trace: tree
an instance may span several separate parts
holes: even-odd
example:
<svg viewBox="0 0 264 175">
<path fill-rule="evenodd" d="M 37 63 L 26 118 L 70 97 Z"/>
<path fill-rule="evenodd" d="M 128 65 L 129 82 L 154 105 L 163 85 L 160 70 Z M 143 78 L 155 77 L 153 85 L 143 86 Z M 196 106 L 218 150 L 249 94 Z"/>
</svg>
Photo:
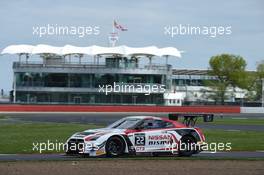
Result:
<svg viewBox="0 0 264 175">
<path fill-rule="evenodd" d="M 227 96 L 226 92 L 228 87 L 233 88 L 234 92 L 236 87 L 238 87 L 244 89 L 246 89 L 248 85 L 247 78 L 247 74 L 245 70 L 246 66 L 246 61 L 240 56 L 228 54 L 220 54 L 222 55 L 218 55 L 211 57 L 209 63 L 210 67 L 209 71 L 209 75 L 217 77 L 216 78 L 216 80 L 214 80 L 208 81 L 208 85 L 212 90 L 212 94 L 210 95 L 216 97 L 213 99 L 220 101 L 222 105 L 223 103 L 224 105 L 224 101 L 227 97 Z"/>
<path fill-rule="evenodd" d="M 257 70 L 255 76 L 254 86 L 253 88 L 256 92 L 256 96 L 255 100 L 260 100 L 262 97 L 262 82 L 264 78 L 264 60 L 260 62 L 257 66 Z"/>
<path fill-rule="evenodd" d="M 247 88 L 246 86 L 247 93 L 246 93 L 244 98 L 246 98 L 248 102 L 249 101 L 256 101 L 258 98 L 257 87 L 259 83 L 257 80 L 258 79 L 257 76 L 257 72 L 255 71 L 248 71 L 247 74 L 247 78 L 246 76 L 245 82 L 247 82 Z"/>
<path fill-rule="evenodd" d="M 247 89 L 246 99 L 249 101 L 260 101 L 262 97 L 262 83 L 264 76 L 264 60 L 263 60 L 259 62 L 257 66 L 256 71 L 249 71 L 247 72 L 247 76 L 245 80 L 245 81 L 247 85 L 246 89 Z"/>
</svg>

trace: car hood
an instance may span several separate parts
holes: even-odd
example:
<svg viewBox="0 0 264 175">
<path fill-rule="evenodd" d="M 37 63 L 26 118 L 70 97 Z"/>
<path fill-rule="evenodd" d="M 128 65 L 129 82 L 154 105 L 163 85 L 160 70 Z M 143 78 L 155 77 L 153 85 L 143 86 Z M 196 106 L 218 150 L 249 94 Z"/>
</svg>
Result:
<svg viewBox="0 0 264 175">
<path fill-rule="evenodd" d="M 121 129 L 105 128 L 101 128 L 97 129 L 91 129 L 76 133 L 71 137 L 83 138 L 85 137 L 95 135 L 93 136 L 99 135 L 101 136 L 106 134 L 113 133 L 122 133 L 126 130 L 125 129 Z"/>
</svg>

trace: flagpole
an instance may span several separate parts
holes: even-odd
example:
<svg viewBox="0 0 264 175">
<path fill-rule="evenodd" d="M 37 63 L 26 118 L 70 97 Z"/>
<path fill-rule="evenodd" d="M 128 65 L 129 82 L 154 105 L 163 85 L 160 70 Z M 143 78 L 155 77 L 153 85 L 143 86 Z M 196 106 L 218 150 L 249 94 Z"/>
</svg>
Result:
<svg viewBox="0 0 264 175">
<path fill-rule="evenodd" d="M 112 33 L 116 32 L 115 31 L 115 29 L 114 24 L 115 20 L 113 20 L 112 27 Z"/>
<path fill-rule="evenodd" d="M 115 20 L 114 18 L 112 25 L 112 34 L 115 35 L 114 32 L 115 34 Z M 115 46 L 115 42 L 117 41 L 113 41 L 112 46 L 113 48 Z"/>
<path fill-rule="evenodd" d="M 116 47 L 115 46 L 118 36 L 115 29 L 115 24 L 116 22 L 114 18 L 112 25 L 112 36 L 116 38 L 113 38 L 112 45 L 112 47 Z"/>
<path fill-rule="evenodd" d="M 115 47 L 115 45 L 118 39 L 118 30 L 123 31 L 127 31 L 127 29 L 122 26 L 118 24 L 117 23 L 114 18 L 112 25 L 112 33 L 109 34 L 109 45 L 110 43 L 112 47 Z"/>
<path fill-rule="evenodd" d="M 114 25 L 115 21 L 113 18 L 112 25 L 112 33 L 109 34 L 109 45 L 112 47 L 116 46 L 115 45 L 115 44 L 114 41 L 115 43 L 113 36 L 114 38 L 115 26 Z"/>
</svg>

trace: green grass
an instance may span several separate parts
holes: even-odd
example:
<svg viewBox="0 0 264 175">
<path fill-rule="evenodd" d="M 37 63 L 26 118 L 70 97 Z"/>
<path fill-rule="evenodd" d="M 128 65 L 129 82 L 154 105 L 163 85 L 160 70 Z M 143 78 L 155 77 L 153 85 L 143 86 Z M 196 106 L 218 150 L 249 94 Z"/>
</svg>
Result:
<svg viewBox="0 0 264 175">
<path fill-rule="evenodd" d="M 20 124 L 8 124 L 0 125 L 0 153 L 34 153 L 32 150 L 33 146 L 33 142 L 46 142 L 49 140 L 56 143 L 60 142 L 64 143 L 69 136 L 76 132 L 85 130 L 86 129 L 95 128 L 100 127 L 95 125 L 73 124 L 69 124 L 47 123 L 22 123 Z"/>
<path fill-rule="evenodd" d="M 98 128 L 103 126 L 92 125 L 78 124 L 72 124 L 44 123 L 21 123 L 17 124 L 4 124 L 0 125 L 0 154 L 7 153 L 5 154 L 24 153 L 38 153 L 32 150 L 33 147 L 32 142 L 47 142 L 47 140 L 58 143 L 59 142 L 65 142 L 67 138 L 76 132 L 91 128 Z M 247 151 L 264 150 L 264 132 L 250 131 L 232 131 L 215 130 L 209 129 L 211 130 L 204 130 L 205 135 L 208 143 L 213 142 L 225 142 L 223 143 L 231 142 L 232 150 L 235 151 Z"/>
<path fill-rule="evenodd" d="M 215 142 L 221 142 L 225 143 L 229 142 L 231 143 L 232 151 L 249 151 L 264 150 L 264 132 L 252 131 L 229 131 L 217 130 L 207 129 L 202 131 L 204 132 L 206 138 L 206 142 L 210 143 Z"/>
<path fill-rule="evenodd" d="M 0 119 L 6 119 L 6 116 L 2 115 L 0 115 Z"/>
<path fill-rule="evenodd" d="M 237 118 L 239 119 L 233 118 L 226 118 L 228 117 L 223 118 L 215 117 L 213 122 L 209 123 L 211 124 L 215 124 L 232 125 L 263 125 L 264 128 L 264 119 L 252 118 L 254 119 L 246 118 L 248 119 L 243 119 Z M 201 123 L 201 124 L 203 123 L 203 119 L 201 118 L 199 118 L 197 122 L 197 123 Z"/>
</svg>

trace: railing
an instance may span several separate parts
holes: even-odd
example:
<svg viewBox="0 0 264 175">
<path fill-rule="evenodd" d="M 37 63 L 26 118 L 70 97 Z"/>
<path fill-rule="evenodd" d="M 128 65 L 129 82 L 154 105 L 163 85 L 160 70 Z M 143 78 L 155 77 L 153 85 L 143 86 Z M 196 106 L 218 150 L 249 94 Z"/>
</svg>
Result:
<svg viewBox="0 0 264 175">
<path fill-rule="evenodd" d="M 31 62 L 14 62 L 13 64 L 13 68 L 80 68 L 99 69 L 138 69 L 145 70 L 149 69 L 154 70 L 169 70 L 171 69 L 171 65 L 161 64 L 156 64 L 146 65 L 140 64 L 129 66 L 124 65 L 114 66 L 108 65 L 104 63 L 84 62 L 69 62 L 71 63 L 65 62 L 61 62 L 59 63 L 57 62 L 53 64 L 46 64 L 43 62 L 35 62 L 29 61 Z"/>
<path fill-rule="evenodd" d="M 87 84 L 80 86 L 76 86 L 72 84 L 62 83 L 58 82 L 54 82 L 51 84 L 47 84 L 44 82 L 22 82 L 16 85 L 16 90 L 21 91 L 55 91 L 53 90 L 67 92 L 67 91 L 74 92 L 100 92 L 101 90 L 105 90 L 101 93 L 109 92 L 122 93 L 148 93 L 146 94 L 155 93 L 164 93 L 166 90 L 166 86 L 161 84 L 151 83 L 125 83 L 105 84 L 98 84 L 98 86 L 94 85 Z"/>
<path fill-rule="evenodd" d="M 17 87 L 52 87 L 77 88 L 98 88 L 100 84 L 100 86 L 105 85 L 109 85 L 114 86 L 114 84 L 112 82 L 111 84 L 99 83 L 94 82 L 92 83 L 84 83 L 68 82 L 70 83 L 50 81 L 49 82 L 39 81 L 22 81 L 16 84 Z M 155 86 L 158 88 L 164 88 L 166 87 L 162 84 L 154 83 L 129 83 L 119 82 L 115 82 L 115 85 L 122 86 L 140 86 L 142 87 L 147 86 L 151 88 L 154 86 Z"/>
</svg>

